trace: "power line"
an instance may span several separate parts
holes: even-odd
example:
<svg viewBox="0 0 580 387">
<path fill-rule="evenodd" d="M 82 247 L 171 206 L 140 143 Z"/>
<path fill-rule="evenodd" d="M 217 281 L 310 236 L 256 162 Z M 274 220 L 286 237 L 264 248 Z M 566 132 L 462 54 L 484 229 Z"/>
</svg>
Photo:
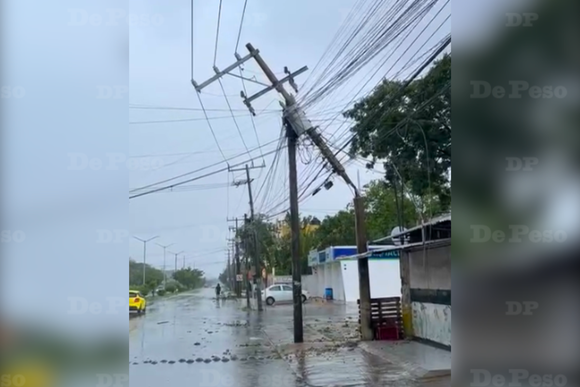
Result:
<svg viewBox="0 0 580 387">
<path fill-rule="evenodd" d="M 205 118 L 194 118 L 182 119 L 166 120 L 144 121 L 136 121 L 128 123 L 132 125 L 145 124 L 151 124 L 174 123 L 183 122 L 206 121 L 220 119 L 228 119 L 232 118 L 232 115 L 228 116 L 224 116 L 210 117 L 206 114 L 207 110 L 203 113 L 205 114 Z M 246 115 L 235 115 L 236 118 L 242 117 L 246 117 Z M 277 113 L 282 111 L 271 111 Z M 204 111 L 201 108 L 200 111 Z M 198 93 L 198 98 L 200 98 L 199 95 Z"/>
<path fill-rule="evenodd" d="M 162 191 L 168 193 L 197 191 L 208 190 L 226 188 L 232 185 L 231 183 L 217 183 L 215 184 L 186 185 L 172 188 L 168 190 Z"/>
<path fill-rule="evenodd" d="M 147 188 L 153 187 L 156 185 L 165 183 L 174 180 L 187 176 L 191 175 L 198 172 L 220 165 L 224 162 L 228 165 L 228 161 L 238 158 L 242 156 L 247 153 L 243 153 L 229 158 L 223 161 L 220 161 L 204 167 L 202 167 L 193 171 L 182 174 L 172 178 L 166 179 L 162 181 L 142 187 L 129 191 L 133 192 Z M 268 143 L 263 145 L 264 147 L 271 144 L 279 140 L 276 139 Z M 255 148 L 251 151 L 257 150 L 259 148 Z M 240 164 L 235 164 L 238 165 Z"/>
<path fill-rule="evenodd" d="M 176 153 L 154 154 L 148 154 L 129 156 L 129 158 L 141 158 L 162 157 L 166 157 L 189 156 L 193 155 L 202 154 L 215 153 L 220 151 L 218 150 L 201 150 L 203 151 L 185 152 Z M 225 152 L 238 152 L 242 150 L 238 148 L 239 149 L 224 149 Z M 245 155 L 245 152 L 241 153 Z"/>
<path fill-rule="evenodd" d="M 191 0 L 191 7 L 190 5 L 191 13 L 191 79 L 194 79 L 194 43 L 193 45 L 194 37 L 194 0 Z"/>
<path fill-rule="evenodd" d="M 128 198 L 131 199 L 139 197 L 169 189 L 191 182 L 226 171 L 228 171 L 230 167 L 233 167 L 242 165 L 252 161 L 257 158 L 251 158 L 243 162 L 226 167 L 203 175 L 177 183 L 167 186 L 158 188 L 142 193 L 133 195 Z M 277 150 L 273 150 L 265 154 L 265 155 L 274 153 Z M 156 185 L 158 184 L 153 184 Z"/>
<path fill-rule="evenodd" d="M 412 24 L 425 15 L 435 4 L 436 0 L 429 2 L 422 8 L 424 1 L 414 0 L 407 9 L 403 7 L 410 1 L 398 1 L 385 13 L 379 13 L 380 2 L 374 2 L 366 12 L 366 15 L 329 65 L 316 83 L 323 85 L 316 90 L 312 88 L 303 95 L 303 108 L 312 103 L 339 86 L 348 78 L 371 60 Z M 338 70 L 330 76 L 326 76 L 340 57 L 341 62 L 336 66 Z M 351 45 L 355 37 L 362 34 L 360 41 Z M 367 24 L 372 20 L 377 19 L 364 33 Z M 343 53 L 350 45 L 351 47 L 347 53 L 343 55 Z"/>
<path fill-rule="evenodd" d="M 230 116 L 220 116 L 218 117 L 211 117 L 199 118 L 183 119 L 167 120 L 145 121 L 139 121 L 129 122 L 129 124 L 134 125 L 157 124 L 174 123 L 183 122 L 206 121 L 210 120 L 211 119 L 228 119 L 232 117 Z"/>
<path fill-rule="evenodd" d="M 242 12 L 240 24 L 237 38 L 236 43 L 235 49 L 235 53 L 237 53 L 241 36 L 241 34 L 243 26 L 244 18 L 246 11 L 248 0 L 245 0 L 243 10 Z"/>
<path fill-rule="evenodd" d="M 392 65 L 386 72 L 383 79 L 385 79 L 387 75 L 396 65 L 403 57 L 441 12 L 449 2 L 449 0 L 447 1 L 436 14 L 432 17 L 430 21 L 408 46 L 407 48 Z M 378 72 L 383 66 L 381 64 L 372 75 L 368 79 L 360 89 L 342 109 L 343 110 L 354 101 L 354 100 L 358 95 L 375 76 Z M 388 55 L 381 63 L 386 63 L 407 38 L 403 38 L 399 43 Z M 422 49 L 449 18 L 450 14 L 446 20 L 432 33 L 430 37 L 426 39 L 422 46 L 417 50 L 417 53 Z M 332 138 L 344 124 L 347 121 L 345 121 L 329 139 L 333 139 Z M 340 113 L 337 113 L 331 121 L 331 123 L 339 117 Z M 411 61 L 410 59 L 405 66 Z"/>
<path fill-rule="evenodd" d="M 226 93 L 222 82 L 221 79 L 218 79 L 220 87 L 224 95 L 225 100 L 231 113 L 231 116 L 237 129 L 239 135 L 245 148 L 249 155 L 249 151 L 236 119 L 228 98 L 226 95 Z"/>
<path fill-rule="evenodd" d="M 250 117 L 254 131 L 256 138 L 258 146 L 260 145 L 260 142 L 257 130 L 255 123 L 254 116 L 250 113 L 248 113 Z M 241 81 L 245 96 L 246 95 L 248 95 L 244 80 L 242 71 L 241 66 L 239 69 Z M 268 104 L 267 106 L 264 110 L 269 106 Z M 263 156 L 262 154 L 262 158 L 263 160 Z M 247 2 L 247 0 L 246 0 L 246 4 Z M 245 6 L 244 9 L 245 11 Z"/>
<path fill-rule="evenodd" d="M 409 77 L 407 81 L 403 83 L 397 92 L 392 95 L 390 99 L 375 110 L 374 114 L 369 115 L 365 120 L 363 126 L 374 120 L 379 112 L 382 111 L 383 107 L 387 105 L 397 97 L 412 83 L 414 79 L 418 77 L 428 65 L 432 63 L 437 57 L 451 42 L 451 37 L 452 36 L 448 35 L 440 46 L 432 56 L 426 61 Z M 352 142 L 356 136 L 355 133 L 343 146 L 341 149 L 342 150 Z M 384 111 L 377 122 L 379 122 L 390 110 L 385 108 Z"/>
<path fill-rule="evenodd" d="M 226 158 L 225 155 L 222 150 L 218 140 L 212 127 L 211 122 L 208 116 L 199 93 L 196 93 L 197 96 L 200 104 L 203 110 L 204 114 L 205 117 L 211 132 L 217 146 L 225 162 Z M 221 2 L 220 0 L 220 4 L 221 6 Z"/>
<path fill-rule="evenodd" d="M 133 104 L 133 106 L 129 106 L 130 109 L 153 110 L 168 110 L 189 111 L 203 111 L 203 109 L 198 108 L 176 107 L 156 106 Z M 231 110 L 238 112 L 247 112 L 247 109 L 225 109 L 211 108 L 207 108 L 206 111 L 227 112 Z M 272 109 L 271 112 L 275 112 L 278 113 L 282 111 L 277 109 Z M 228 95 L 226 96 L 235 96 L 240 97 L 237 95 Z"/>
<path fill-rule="evenodd" d="M 220 0 L 219 4 L 218 17 L 216 35 L 215 44 L 214 57 L 213 66 L 215 67 L 216 65 L 217 57 L 218 43 L 220 26 L 221 18 L 222 4 L 222 0 Z"/>
</svg>

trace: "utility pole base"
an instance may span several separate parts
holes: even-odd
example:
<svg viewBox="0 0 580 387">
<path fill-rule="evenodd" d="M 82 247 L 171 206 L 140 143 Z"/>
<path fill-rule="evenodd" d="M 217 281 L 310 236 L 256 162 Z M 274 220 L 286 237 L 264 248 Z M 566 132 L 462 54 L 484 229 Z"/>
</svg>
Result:
<svg viewBox="0 0 580 387">
<path fill-rule="evenodd" d="M 365 341 L 369 341 L 373 340 L 373 332 L 371 326 L 371 298 L 370 287 L 369 264 L 368 258 L 357 258 L 359 283 L 360 315 L 361 340 Z M 365 214 L 364 201 L 363 197 L 357 195 L 354 200 L 356 234 L 357 244 L 357 253 L 362 254 L 368 252 L 365 222 Z"/>
</svg>

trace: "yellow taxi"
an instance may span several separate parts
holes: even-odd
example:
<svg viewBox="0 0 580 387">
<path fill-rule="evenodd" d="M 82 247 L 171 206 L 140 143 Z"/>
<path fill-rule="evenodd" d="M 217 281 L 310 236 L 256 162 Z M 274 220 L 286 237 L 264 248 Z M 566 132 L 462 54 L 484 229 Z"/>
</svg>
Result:
<svg viewBox="0 0 580 387">
<path fill-rule="evenodd" d="M 139 314 L 146 312 L 146 299 L 141 295 L 140 291 L 130 290 L 129 295 L 129 311 L 135 311 Z"/>
</svg>

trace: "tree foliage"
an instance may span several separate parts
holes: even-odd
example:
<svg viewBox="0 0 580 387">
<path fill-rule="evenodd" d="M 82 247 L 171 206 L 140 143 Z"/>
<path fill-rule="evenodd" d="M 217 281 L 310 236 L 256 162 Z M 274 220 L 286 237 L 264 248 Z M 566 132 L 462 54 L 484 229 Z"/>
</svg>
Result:
<svg viewBox="0 0 580 387">
<path fill-rule="evenodd" d="M 193 289 L 198 288 L 203 286 L 205 282 L 204 272 L 200 270 L 188 267 L 178 270 L 173 273 L 173 278 L 180 284 L 187 289 Z"/>
<path fill-rule="evenodd" d="M 383 161 L 387 173 L 385 177 L 388 184 L 408 187 L 409 194 L 422 198 L 435 196 L 443 209 L 448 208 L 450 201 L 451 135 L 451 94 L 450 90 L 451 70 L 451 56 L 447 55 L 435 63 L 426 76 L 413 82 L 401 91 L 402 81 L 386 80 L 369 96 L 355 104 L 353 108 L 345 113 L 345 117 L 356 121 L 351 130 L 355 136 L 350 150 L 352 154 L 372 158 L 369 168 L 379 161 Z"/>
<path fill-rule="evenodd" d="M 327 216 L 322 220 L 321 224 L 316 233 L 314 240 L 313 247 L 318 248 L 340 245 L 352 245 L 356 244 L 355 219 L 353 209 L 349 210 L 342 210 L 332 216 Z"/>
<path fill-rule="evenodd" d="M 418 224 L 425 216 L 425 207 L 418 203 L 412 195 L 403 195 L 383 180 L 377 180 L 365 185 L 365 200 L 367 236 L 369 242 L 391 234 L 392 230 L 400 224 L 404 227 L 409 228 Z M 278 275 L 289 275 L 292 271 L 291 247 L 292 241 L 291 233 L 280 231 L 290 229 L 290 218 L 288 214 L 284 219 L 278 222 L 268 222 L 264 216 L 257 216 L 255 224 L 246 223 L 239 228 L 237 235 L 239 237 L 242 256 L 249 256 L 251 264 L 254 251 L 254 229 L 257 234 L 259 245 L 260 266 L 270 268 L 274 267 Z M 355 219 L 353 208 L 347 208 L 331 216 L 326 216 L 322 221 L 312 216 L 301 216 L 300 255 L 303 274 L 308 273 L 308 257 L 310 250 L 321 249 L 331 246 L 356 244 Z M 221 273 L 219 278 L 222 283 L 227 284 L 227 268 Z M 437 198 L 433 198 L 432 202 L 437 202 Z"/>
<path fill-rule="evenodd" d="M 138 287 L 143 285 L 143 263 L 139 263 L 133 260 L 129 260 L 129 285 L 132 287 Z M 149 290 L 154 289 L 163 282 L 163 272 L 145 263 L 145 271 L 146 283 L 145 285 Z"/>
</svg>

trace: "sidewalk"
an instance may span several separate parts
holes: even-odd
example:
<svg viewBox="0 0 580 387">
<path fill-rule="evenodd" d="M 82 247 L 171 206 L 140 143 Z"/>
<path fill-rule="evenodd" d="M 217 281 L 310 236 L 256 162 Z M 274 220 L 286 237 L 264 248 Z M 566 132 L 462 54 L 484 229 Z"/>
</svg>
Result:
<svg viewBox="0 0 580 387">
<path fill-rule="evenodd" d="M 450 352 L 434 348 L 412 341 L 391 342 L 385 341 L 360 342 L 357 322 L 358 310 L 351 306 L 326 304 L 313 304 L 304 309 L 304 343 L 293 344 L 293 326 L 291 316 L 284 321 L 268 321 L 273 313 L 265 312 L 266 319 L 263 329 L 266 336 L 282 358 L 286 360 L 294 373 L 302 377 L 306 384 L 313 387 L 337 385 L 362 386 L 450 386 L 450 372 L 451 356 Z M 353 316 L 354 309 L 357 314 Z"/>
<path fill-rule="evenodd" d="M 370 342 L 362 342 L 358 345 L 365 351 L 377 355 L 389 362 L 399 364 L 404 367 L 412 373 L 418 376 L 420 380 L 443 379 L 448 380 L 450 385 L 451 367 L 451 352 L 413 341 L 394 342 L 386 341 L 372 341 Z"/>
</svg>

